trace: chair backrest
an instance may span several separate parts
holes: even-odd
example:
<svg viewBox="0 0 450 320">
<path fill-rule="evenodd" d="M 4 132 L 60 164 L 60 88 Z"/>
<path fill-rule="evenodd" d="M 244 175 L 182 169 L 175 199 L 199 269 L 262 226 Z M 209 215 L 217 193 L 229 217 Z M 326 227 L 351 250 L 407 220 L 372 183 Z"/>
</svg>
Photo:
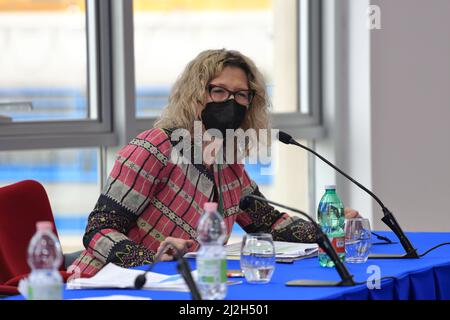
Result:
<svg viewBox="0 0 450 320">
<path fill-rule="evenodd" d="M 53 223 L 54 232 L 58 237 L 51 208 L 47 194 L 44 188 L 39 182 L 31 180 L 26 180 L 0 188 L 0 284 L 16 276 L 29 273 L 30 269 L 27 262 L 27 251 L 29 243 L 36 230 L 36 222 L 41 221 L 49 221 Z"/>
</svg>

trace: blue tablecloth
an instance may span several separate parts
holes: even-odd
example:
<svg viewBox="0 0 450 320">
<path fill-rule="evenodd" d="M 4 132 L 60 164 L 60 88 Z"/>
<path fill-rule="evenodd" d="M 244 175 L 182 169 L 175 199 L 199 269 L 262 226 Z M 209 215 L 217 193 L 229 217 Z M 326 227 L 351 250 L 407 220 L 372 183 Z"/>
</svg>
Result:
<svg viewBox="0 0 450 320">
<path fill-rule="evenodd" d="M 297 261 L 292 264 L 277 264 L 272 280 L 269 284 L 249 284 L 245 283 L 229 286 L 227 300 L 279 300 L 332 299 L 450 299 L 450 246 L 444 246 L 419 259 L 387 260 L 370 260 L 364 264 L 346 264 L 349 270 L 357 282 L 367 281 L 372 272 L 368 273 L 369 266 L 379 266 L 382 277 L 393 276 L 398 279 L 386 279 L 381 282 L 381 289 L 368 289 L 367 285 L 359 285 L 352 287 L 329 287 L 321 288 L 289 287 L 285 286 L 285 282 L 296 279 L 308 279 L 339 280 L 339 276 L 334 269 L 323 268 L 319 266 L 317 258 L 311 258 Z M 145 296 L 155 300 L 190 299 L 190 293 L 139 290 L 64 290 L 64 299 L 112 295 L 126 295 Z M 442 242 L 450 242 L 450 233 L 407 233 L 413 244 L 421 253 Z M 381 245 L 372 247 L 372 253 L 402 253 L 403 251 L 399 244 Z M 158 263 L 152 271 L 169 274 L 176 274 L 176 266 L 174 262 Z M 229 260 L 228 269 L 239 269 L 239 261 Z M 394 240 L 396 235 L 384 231 L 382 234 Z M 189 259 L 191 269 L 196 268 L 194 259 Z M 11 299 L 23 299 L 20 295 Z"/>
</svg>

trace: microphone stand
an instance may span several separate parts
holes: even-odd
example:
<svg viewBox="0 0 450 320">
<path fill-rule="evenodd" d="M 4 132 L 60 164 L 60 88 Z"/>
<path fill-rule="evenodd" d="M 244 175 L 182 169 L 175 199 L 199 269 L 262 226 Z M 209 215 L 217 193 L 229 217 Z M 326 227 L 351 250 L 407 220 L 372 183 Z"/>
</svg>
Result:
<svg viewBox="0 0 450 320">
<path fill-rule="evenodd" d="M 160 261 L 160 257 L 164 254 L 169 247 L 175 250 L 175 257 L 177 260 L 177 271 L 181 274 L 191 293 L 192 300 L 202 300 L 201 295 L 192 276 L 191 270 L 188 263 L 187 263 L 179 249 L 174 245 L 168 242 L 167 242 L 160 252 L 160 253 L 155 256 L 154 261 L 143 273 L 136 277 L 135 282 L 135 289 L 142 289 L 145 284 L 146 280 L 146 274 L 151 271 L 156 263 Z"/>
<path fill-rule="evenodd" d="M 330 166 L 367 193 L 381 206 L 384 216 L 381 220 L 393 231 L 399 240 L 406 254 L 375 254 L 369 255 L 369 259 L 415 259 L 419 258 L 417 251 L 413 246 L 392 213 L 374 193 L 352 178 L 318 153 L 294 140 L 290 135 L 284 132 L 280 131 L 278 137 L 280 141 L 286 144 L 292 144 L 302 148 L 312 153 L 324 162 Z"/>
<path fill-rule="evenodd" d="M 248 195 L 242 199 L 243 202 L 247 198 L 251 198 L 271 204 L 300 214 L 310 221 L 314 226 L 316 230 L 316 237 L 319 247 L 323 249 L 327 255 L 331 258 L 342 281 L 307 280 L 293 280 L 286 283 L 287 286 L 298 286 L 315 287 L 350 286 L 356 285 L 352 275 L 351 275 L 346 267 L 342 262 L 334 249 L 327 236 L 322 230 L 320 226 L 307 214 L 299 210 L 268 200 L 263 197 L 252 195 Z"/>
</svg>

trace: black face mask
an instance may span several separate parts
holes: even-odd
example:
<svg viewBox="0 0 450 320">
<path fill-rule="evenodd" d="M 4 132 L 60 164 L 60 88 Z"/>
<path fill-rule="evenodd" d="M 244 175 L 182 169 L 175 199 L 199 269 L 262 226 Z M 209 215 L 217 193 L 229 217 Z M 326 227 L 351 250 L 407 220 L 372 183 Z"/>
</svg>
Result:
<svg viewBox="0 0 450 320">
<path fill-rule="evenodd" d="M 202 121 L 206 129 L 217 129 L 222 133 L 224 140 L 226 136 L 226 129 L 231 129 L 235 130 L 238 129 L 244 120 L 247 108 L 245 106 L 238 103 L 233 99 L 222 102 L 209 102 L 201 113 Z"/>
</svg>

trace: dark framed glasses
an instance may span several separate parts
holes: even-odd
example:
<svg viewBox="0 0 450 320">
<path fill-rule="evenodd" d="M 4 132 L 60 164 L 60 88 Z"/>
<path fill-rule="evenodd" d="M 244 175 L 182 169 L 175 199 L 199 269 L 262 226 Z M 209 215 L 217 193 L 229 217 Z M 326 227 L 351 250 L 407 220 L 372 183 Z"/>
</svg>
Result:
<svg viewBox="0 0 450 320">
<path fill-rule="evenodd" d="M 220 86 L 209 84 L 207 88 L 209 95 L 214 102 L 223 102 L 229 100 L 232 95 L 235 101 L 240 104 L 247 106 L 251 103 L 255 95 L 255 90 L 244 90 L 234 91 L 234 92 Z"/>
</svg>

